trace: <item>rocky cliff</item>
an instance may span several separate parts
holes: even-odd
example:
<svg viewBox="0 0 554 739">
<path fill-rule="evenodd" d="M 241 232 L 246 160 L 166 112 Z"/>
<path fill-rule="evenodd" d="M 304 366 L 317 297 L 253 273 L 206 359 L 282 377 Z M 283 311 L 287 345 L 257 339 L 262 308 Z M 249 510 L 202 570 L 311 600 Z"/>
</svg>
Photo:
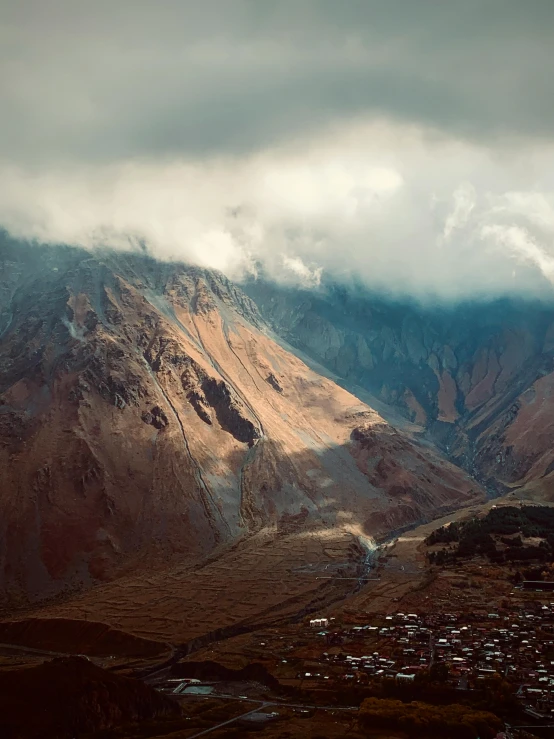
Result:
<svg viewBox="0 0 554 739">
<path fill-rule="evenodd" d="M 143 255 L 35 247 L 3 241 L 0 252 L 0 590 L 9 598 L 42 598 L 70 587 L 82 588 L 176 555 L 189 562 L 200 561 L 221 546 L 266 527 L 277 529 L 293 519 L 303 526 L 349 527 L 367 535 L 377 535 L 483 497 L 482 488 L 427 445 L 415 443 L 389 426 L 377 412 L 297 358 L 288 345 L 273 336 L 254 302 L 222 275 L 182 265 L 161 264 Z M 392 377 L 388 385 L 390 398 L 397 388 Z"/>
<path fill-rule="evenodd" d="M 406 419 L 420 427 L 457 464 L 461 465 L 493 492 L 523 486 L 540 494 L 548 494 L 554 463 L 552 440 L 554 408 L 554 303 L 506 299 L 449 305 L 424 306 L 372 295 L 361 288 L 340 288 L 332 284 L 312 291 L 282 288 L 262 281 L 252 281 L 245 288 L 275 330 L 295 346 L 344 379 L 349 387 L 359 386 L 400 411 Z"/>
</svg>

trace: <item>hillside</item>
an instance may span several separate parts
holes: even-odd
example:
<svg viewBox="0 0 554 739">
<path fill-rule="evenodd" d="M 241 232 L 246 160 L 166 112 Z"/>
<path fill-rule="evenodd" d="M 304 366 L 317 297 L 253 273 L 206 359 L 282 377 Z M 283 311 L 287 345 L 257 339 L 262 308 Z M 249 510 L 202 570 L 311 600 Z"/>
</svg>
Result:
<svg viewBox="0 0 554 739">
<path fill-rule="evenodd" d="M 379 414 L 339 386 L 307 367 L 284 343 L 276 343 L 253 302 L 223 275 L 182 265 L 162 264 L 140 254 L 91 253 L 75 249 L 31 247 L 7 242 L 2 249 L 2 285 L 0 309 L 0 587 L 8 598 L 39 599 L 72 588 L 80 589 L 178 557 L 180 562 L 199 562 L 218 549 L 261 530 L 318 529 L 372 537 L 381 535 L 484 497 L 480 486 L 426 445 L 420 446 L 387 424 Z"/>
<path fill-rule="evenodd" d="M 262 280 L 249 282 L 245 288 L 276 332 L 345 381 L 346 386 L 370 392 L 381 402 L 394 408 L 435 442 L 453 460 L 494 493 L 522 487 L 538 497 L 549 497 L 554 466 L 554 451 L 551 444 L 554 377 L 554 303 L 504 299 L 459 302 L 451 305 L 421 305 L 416 302 L 371 294 L 363 288 L 326 285 L 314 290 L 287 289 Z"/>
<path fill-rule="evenodd" d="M 48 736 L 63 739 L 87 735 L 124 724 L 136 723 L 152 719 L 177 719 L 181 714 L 180 707 L 174 702 L 138 680 L 117 676 L 80 657 L 59 658 L 32 668 L 0 672 L 0 732 L 5 739 L 41 739 Z"/>
</svg>

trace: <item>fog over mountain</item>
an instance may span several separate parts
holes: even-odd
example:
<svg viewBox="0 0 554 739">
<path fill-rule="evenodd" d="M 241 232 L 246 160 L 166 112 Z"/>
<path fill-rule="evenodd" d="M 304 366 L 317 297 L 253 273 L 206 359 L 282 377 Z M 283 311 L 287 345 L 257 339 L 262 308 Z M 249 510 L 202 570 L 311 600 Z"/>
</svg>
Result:
<svg viewBox="0 0 554 739">
<path fill-rule="evenodd" d="M 5 104 L 0 126 L 0 222 L 14 237 L 85 246 L 146 247 L 154 256 L 218 268 L 235 279 L 260 271 L 280 281 L 316 286 L 323 276 L 348 281 L 353 275 L 372 288 L 424 299 L 550 294 L 554 271 L 554 88 L 549 64 L 554 5 L 548 0 L 526 3 L 490 0 L 461 3 L 350 1 L 347 5 L 301 0 L 267 3 L 244 0 L 96 3 L 92 6 L 60 0 L 47 3 L 3 1 L 0 13 L 0 90 Z"/>
</svg>

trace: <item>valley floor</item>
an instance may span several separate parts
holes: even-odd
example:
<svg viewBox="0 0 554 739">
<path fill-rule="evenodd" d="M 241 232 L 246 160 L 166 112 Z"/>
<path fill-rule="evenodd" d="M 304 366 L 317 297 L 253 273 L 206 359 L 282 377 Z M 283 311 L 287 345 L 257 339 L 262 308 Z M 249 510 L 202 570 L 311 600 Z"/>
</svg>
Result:
<svg viewBox="0 0 554 739">
<path fill-rule="evenodd" d="M 274 622 L 299 618 L 345 597 L 358 587 L 358 578 L 363 572 L 365 551 L 355 535 L 339 529 L 327 530 L 305 530 L 294 533 L 264 531 L 221 551 L 196 568 L 176 566 L 98 586 L 78 596 L 25 612 L 26 617 L 59 618 L 100 622 L 145 638 L 173 644 L 186 644 L 197 639 L 219 637 Z"/>
<path fill-rule="evenodd" d="M 312 680 L 304 674 L 316 671 L 322 654 L 321 637 L 306 625 L 318 615 L 337 625 L 384 622 L 385 614 L 414 613 L 425 619 L 431 614 L 456 613 L 458 618 L 503 607 L 518 611 L 532 596 L 515 590 L 506 568 L 475 561 L 453 568 L 429 567 L 424 540 L 432 531 L 450 521 L 483 515 L 494 506 L 519 504 L 515 492 L 502 498 L 467 508 L 404 533 L 380 546 L 368 572 L 367 553 L 357 536 L 347 531 L 264 531 L 232 546 L 194 570 L 177 566 L 99 586 L 89 592 L 19 614 L 27 623 L 19 629 L 0 622 L 0 672 L 36 665 L 59 654 L 87 654 L 95 664 L 123 675 L 134 675 L 172 695 L 180 678 L 184 689 L 194 672 L 212 689 L 197 697 L 183 690 L 177 697 L 185 714 L 181 722 L 144 724 L 130 732 L 115 730 L 99 735 L 107 738 L 170 736 L 174 739 L 191 739 L 196 736 L 242 737 L 253 721 L 260 737 L 304 737 L 308 729 L 311 737 L 370 736 L 357 726 L 356 710 L 344 711 L 333 695 L 344 690 L 339 681 L 330 693 L 317 677 Z M 401 734 L 375 734 L 375 739 L 396 739 Z M 329 653 L 343 650 L 342 646 L 326 647 Z M 262 675 L 250 675 L 253 664 Z M 238 679 L 228 678 L 238 670 Z"/>
</svg>

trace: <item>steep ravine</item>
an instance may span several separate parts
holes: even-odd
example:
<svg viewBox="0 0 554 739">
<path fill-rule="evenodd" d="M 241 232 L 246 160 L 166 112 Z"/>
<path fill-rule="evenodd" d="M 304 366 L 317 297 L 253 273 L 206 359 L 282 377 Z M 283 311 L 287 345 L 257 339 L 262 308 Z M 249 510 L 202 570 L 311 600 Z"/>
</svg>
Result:
<svg viewBox="0 0 554 739">
<path fill-rule="evenodd" d="M 494 496 L 514 486 L 524 486 L 540 495 L 549 495 L 548 479 L 554 468 L 554 450 L 551 445 L 554 396 L 554 302 L 496 300 L 450 305 L 423 305 L 374 295 L 360 287 L 347 288 L 329 284 L 313 290 L 286 288 L 262 280 L 246 283 L 245 288 L 273 329 L 289 343 L 344 380 L 346 387 L 361 387 L 402 413 L 412 431 L 424 433 L 458 465 L 462 466 Z"/>
</svg>

